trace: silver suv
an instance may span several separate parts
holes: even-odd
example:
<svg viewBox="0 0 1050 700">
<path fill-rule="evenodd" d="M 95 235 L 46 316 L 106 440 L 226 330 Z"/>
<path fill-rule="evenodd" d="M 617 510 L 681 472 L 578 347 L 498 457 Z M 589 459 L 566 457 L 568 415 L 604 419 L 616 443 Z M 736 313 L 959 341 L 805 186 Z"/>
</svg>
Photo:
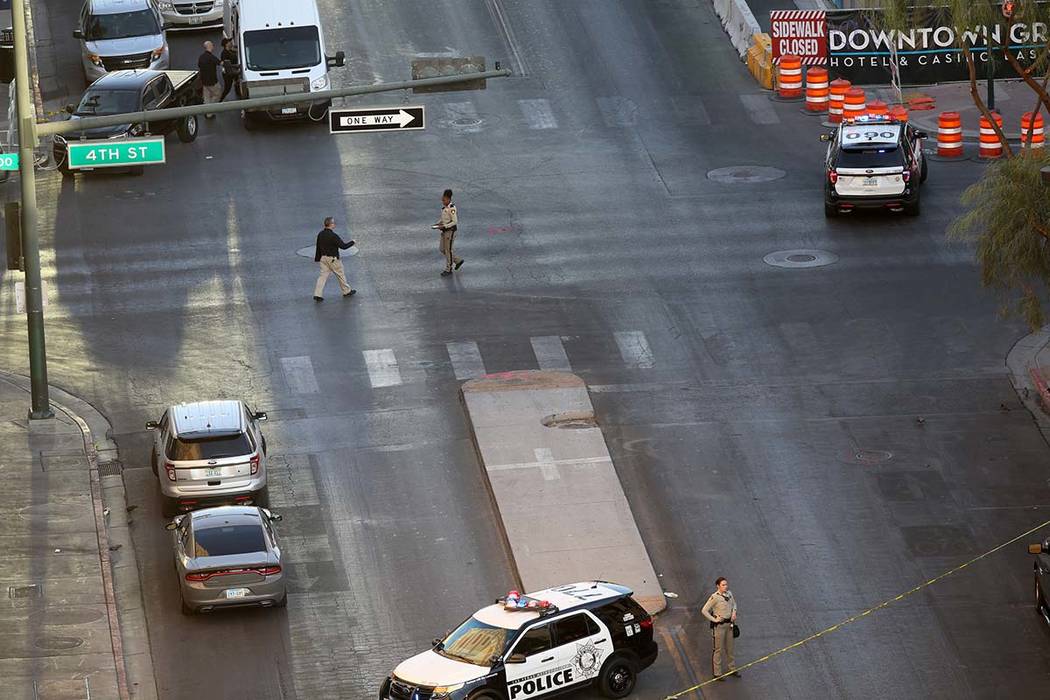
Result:
<svg viewBox="0 0 1050 700">
<path fill-rule="evenodd" d="M 73 36 L 81 41 L 82 64 L 86 80 L 89 84 L 111 71 L 126 69 L 148 69 L 164 70 L 169 67 L 169 50 L 165 34 L 165 22 L 152 0 L 85 0 L 81 10 L 77 28 L 73 32 Z"/>
<path fill-rule="evenodd" d="M 226 400 L 188 403 L 171 406 L 158 421 L 147 421 L 146 428 L 156 433 L 151 458 L 151 467 L 158 480 L 162 496 L 164 517 L 174 517 L 179 511 L 194 510 L 215 503 L 253 504 L 267 508 L 269 502 L 265 463 L 266 443 L 258 424 L 267 418 L 265 412 L 253 412 L 241 401 Z"/>
</svg>

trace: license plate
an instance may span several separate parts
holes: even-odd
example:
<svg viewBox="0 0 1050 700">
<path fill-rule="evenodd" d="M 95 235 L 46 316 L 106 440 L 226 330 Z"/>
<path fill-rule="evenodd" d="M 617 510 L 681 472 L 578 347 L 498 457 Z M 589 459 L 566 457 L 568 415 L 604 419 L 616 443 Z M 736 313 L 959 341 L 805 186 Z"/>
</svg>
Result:
<svg viewBox="0 0 1050 700">
<path fill-rule="evenodd" d="M 193 25 L 197 25 L 201 24 L 202 20 L 203 19 L 199 16 L 191 16 L 189 19 L 189 24 Z"/>
<path fill-rule="evenodd" d="M 877 187 L 877 178 L 871 177 L 865 177 L 862 182 L 862 187 Z"/>
<path fill-rule="evenodd" d="M 249 592 L 249 588 L 236 588 L 232 589 L 228 589 L 224 592 L 227 599 L 231 599 L 242 598 L 247 596 Z"/>
<path fill-rule="evenodd" d="M 293 114 L 297 113 L 297 108 L 293 107 L 286 107 L 281 109 L 281 113 L 284 114 Z"/>
<path fill-rule="evenodd" d="M 210 467 L 205 469 L 205 476 L 210 478 L 211 477 L 218 477 L 222 476 L 222 467 Z"/>
</svg>

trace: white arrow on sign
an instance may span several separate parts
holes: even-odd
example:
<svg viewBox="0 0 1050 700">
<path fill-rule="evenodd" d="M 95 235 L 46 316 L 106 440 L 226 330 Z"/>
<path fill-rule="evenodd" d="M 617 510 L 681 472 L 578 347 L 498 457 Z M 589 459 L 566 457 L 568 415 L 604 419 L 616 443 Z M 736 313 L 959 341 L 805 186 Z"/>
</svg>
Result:
<svg viewBox="0 0 1050 700">
<path fill-rule="evenodd" d="M 413 122 L 415 117 L 402 109 L 396 115 L 392 114 L 380 114 L 348 116 L 340 116 L 340 124 L 345 127 L 354 126 L 381 126 L 396 123 L 402 128 Z"/>
</svg>

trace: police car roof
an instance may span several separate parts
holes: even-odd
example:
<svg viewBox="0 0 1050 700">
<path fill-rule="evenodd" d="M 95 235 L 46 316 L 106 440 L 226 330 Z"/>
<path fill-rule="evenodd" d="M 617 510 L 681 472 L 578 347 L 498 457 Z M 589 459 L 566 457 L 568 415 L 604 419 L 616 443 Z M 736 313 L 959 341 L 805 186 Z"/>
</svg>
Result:
<svg viewBox="0 0 1050 700">
<path fill-rule="evenodd" d="M 548 601 L 562 613 L 574 609 L 587 608 L 634 593 L 630 588 L 616 584 L 598 581 L 587 581 L 550 588 L 525 594 L 529 598 Z M 500 602 L 486 607 L 475 612 L 473 617 L 483 623 L 506 629 L 516 629 L 542 616 L 539 612 L 525 611 L 507 611 Z"/>
</svg>

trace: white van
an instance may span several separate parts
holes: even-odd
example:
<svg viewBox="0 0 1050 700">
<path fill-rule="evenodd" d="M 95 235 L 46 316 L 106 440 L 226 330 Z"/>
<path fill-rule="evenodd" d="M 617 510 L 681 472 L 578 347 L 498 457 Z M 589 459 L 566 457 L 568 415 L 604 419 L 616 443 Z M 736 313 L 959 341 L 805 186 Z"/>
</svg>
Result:
<svg viewBox="0 0 1050 700">
<path fill-rule="evenodd" d="M 316 0 L 227 0 L 224 12 L 224 31 L 227 37 L 233 38 L 237 46 L 241 70 L 236 82 L 237 95 L 243 99 L 303 93 L 303 101 L 292 105 L 242 112 L 245 128 L 252 129 L 257 119 L 284 120 L 308 118 L 323 122 L 331 100 L 311 101 L 307 94 L 330 89 L 328 68 L 344 66 L 345 56 L 341 50 L 332 57 L 326 56 L 323 32 Z"/>
</svg>

